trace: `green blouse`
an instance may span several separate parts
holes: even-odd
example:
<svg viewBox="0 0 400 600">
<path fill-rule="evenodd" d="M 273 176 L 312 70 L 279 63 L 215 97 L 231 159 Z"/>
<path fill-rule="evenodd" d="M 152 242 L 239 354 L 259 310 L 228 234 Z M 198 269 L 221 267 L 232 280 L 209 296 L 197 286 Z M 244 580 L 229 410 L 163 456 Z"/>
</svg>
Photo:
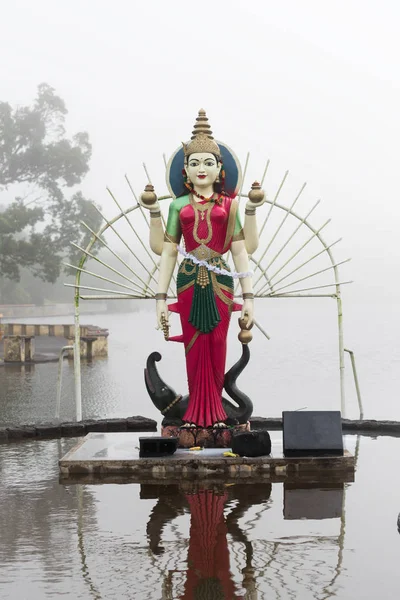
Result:
<svg viewBox="0 0 400 600">
<path fill-rule="evenodd" d="M 186 195 L 172 200 L 170 204 L 167 224 L 166 233 L 166 240 L 172 242 L 179 243 L 181 236 L 181 229 L 179 215 L 182 208 L 190 203 L 189 199 L 189 195 Z M 232 238 L 232 242 L 240 239 L 244 239 L 239 211 L 237 208 L 235 218 L 235 223 Z M 232 199 L 231 210 L 234 202 L 238 203 L 236 199 Z"/>
</svg>

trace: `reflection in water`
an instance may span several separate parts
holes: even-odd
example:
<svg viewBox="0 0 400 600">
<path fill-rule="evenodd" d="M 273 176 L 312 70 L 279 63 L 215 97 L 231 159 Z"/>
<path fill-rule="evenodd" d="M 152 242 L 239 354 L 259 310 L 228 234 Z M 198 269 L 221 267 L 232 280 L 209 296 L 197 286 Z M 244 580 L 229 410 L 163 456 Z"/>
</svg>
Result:
<svg viewBox="0 0 400 600">
<path fill-rule="evenodd" d="M 207 589 L 207 598 L 244 598 L 248 600 L 310 600 L 396 597 L 400 538 L 396 530 L 400 488 L 397 479 L 391 476 L 398 466 L 398 438 L 382 438 L 373 441 L 362 437 L 356 484 L 344 484 L 343 502 L 347 507 L 340 518 L 314 519 L 323 512 L 320 505 L 317 513 L 291 513 L 292 518 L 286 518 L 285 495 L 297 492 L 289 483 L 222 485 L 204 487 L 185 484 L 169 486 L 153 484 L 139 485 L 120 479 L 107 484 L 60 484 L 57 461 L 79 440 L 33 441 L 0 445 L 0 600 L 39 599 L 61 597 L 84 600 L 182 600 Z M 326 502 L 327 483 L 300 489 Z M 334 489 L 333 509 L 341 490 Z M 207 560 L 217 556 L 218 569 Z M 382 466 L 371 475 L 371 464 Z M 207 517 L 199 525 L 198 516 L 203 514 Z"/>
<path fill-rule="evenodd" d="M 238 521 L 252 505 L 261 504 L 268 508 L 272 485 L 268 484 L 253 485 L 240 484 L 227 487 L 214 487 L 210 489 L 194 486 L 190 489 L 181 489 L 177 486 L 170 486 L 166 488 L 150 485 L 142 485 L 141 497 L 149 497 L 149 493 L 155 492 L 159 495 L 157 503 L 151 513 L 147 528 L 149 546 L 156 556 L 164 551 L 160 544 L 162 532 L 166 524 L 187 509 L 190 513 L 190 534 L 183 594 L 173 596 L 175 570 L 169 570 L 164 577 L 162 598 L 166 600 L 178 597 L 182 600 L 219 600 L 239 598 L 257 598 L 254 571 L 252 565 L 253 550 L 251 543 L 239 526 Z M 246 558 L 246 564 L 242 571 L 243 575 L 242 585 L 246 593 L 242 595 L 238 593 L 232 578 L 227 537 L 228 532 L 234 540 L 243 544 Z M 223 515 L 226 504 L 230 509 L 226 517 Z M 232 507 L 228 505 L 235 499 L 238 503 Z M 180 582 L 182 588 L 182 576 Z"/>
<path fill-rule="evenodd" d="M 281 598 L 279 590 L 286 590 L 288 597 L 298 598 L 296 590 L 304 588 L 310 593 L 310 598 L 327 598 L 335 594 L 332 587 L 339 573 L 344 531 L 342 527 L 339 536 L 300 536 L 282 537 L 278 540 L 250 540 L 249 530 L 258 528 L 266 509 L 271 508 L 271 484 L 241 484 L 208 488 L 197 486 L 160 486 L 148 484 L 141 486 L 141 499 L 158 497 L 147 524 L 147 534 L 150 549 L 155 557 L 161 557 L 166 550 L 161 541 L 166 525 L 186 512 L 190 511 L 190 534 L 184 570 L 175 564 L 160 572 L 162 580 L 163 600 L 179 599 L 184 600 L 231 600 L 235 599 L 258 600 L 260 586 L 267 581 L 272 597 Z M 300 485 L 300 493 L 306 492 L 309 500 L 305 514 L 300 509 L 297 513 L 291 512 L 289 519 L 327 519 L 341 517 L 344 488 L 343 482 L 321 488 L 318 484 Z M 251 528 L 247 523 L 246 531 L 239 523 L 246 517 L 246 513 L 257 505 L 261 506 L 256 512 Z M 240 572 L 241 580 L 234 582 L 232 570 L 238 566 L 231 564 L 239 560 L 241 564 Z M 296 484 L 287 484 L 285 488 L 285 495 L 297 492 Z M 332 559 L 327 561 L 328 553 L 332 555 Z"/>
<path fill-rule="evenodd" d="M 79 500 L 76 488 L 61 486 L 58 482 L 58 466 L 53 457 L 64 454 L 75 441 L 70 439 L 66 445 L 62 440 L 46 441 L 24 442 L 0 446 L 0 471 L 1 475 L 0 496 L 0 529 L 1 533 L 0 560 L 2 579 L 0 583 L 0 597 L 8 598 L 2 592 L 1 585 L 14 579 L 21 587 L 21 594 L 14 592 L 11 598 L 25 597 L 29 589 L 31 598 L 36 598 L 32 579 L 36 582 L 41 571 L 45 574 L 42 592 L 51 590 L 53 586 L 63 586 L 70 575 L 76 553 L 75 548 L 74 529 L 79 518 L 84 518 L 86 523 L 92 528 L 96 528 L 96 515 L 91 488 L 85 487 Z"/>
<path fill-rule="evenodd" d="M 301 482 L 284 482 L 284 519 L 321 519 L 340 518 L 342 514 L 343 505 L 344 483 L 333 483 L 329 484 L 325 483 L 320 487 L 315 484 L 305 484 Z"/>
<path fill-rule="evenodd" d="M 101 600 L 101 596 L 98 590 L 94 584 L 90 575 L 84 545 L 84 530 L 83 526 L 84 504 L 84 490 L 83 486 L 79 485 L 77 487 L 78 509 L 78 519 L 77 523 L 78 537 L 78 548 L 81 559 L 82 569 L 82 576 L 89 589 L 91 597 L 95 600 Z"/>
<path fill-rule="evenodd" d="M 66 485 L 58 484 L 57 458 L 67 452 L 74 440 L 30 442 L 0 446 L 0 525 L 2 534 L 0 592 L 2 600 L 28 597 L 38 600 L 59 594 L 85 600 L 146 600 L 170 600 L 207 599 L 211 600 L 304 598 L 319 600 L 332 597 L 344 598 L 342 586 L 348 576 L 342 566 L 345 527 L 344 513 L 340 521 L 340 497 L 344 497 L 343 485 L 272 483 L 209 484 L 188 482 L 172 485 L 148 483 L 139 486 L 121 478 L 107 484 L 90 485 L 81 483 Z M 309 501 L 293 503 L 296 494 L 306 494 Z"/>
</svg>

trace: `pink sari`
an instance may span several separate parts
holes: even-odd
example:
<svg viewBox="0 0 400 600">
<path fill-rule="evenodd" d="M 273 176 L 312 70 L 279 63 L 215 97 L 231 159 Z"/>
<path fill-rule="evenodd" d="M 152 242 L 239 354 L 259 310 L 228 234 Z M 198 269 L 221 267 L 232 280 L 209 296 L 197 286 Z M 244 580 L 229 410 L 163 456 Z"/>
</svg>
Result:
<svg viewBox="0 0 400 600">
<path fill-rule="evenodd" d="M 201 427 L 211 427 L 217 422 L 224 421 L 227 417 L 222 405 L 222 393 L 224 381 L 227 345 L 227 335 L 232 311 L 240 310 L 242 306 L 233 302 L 233 278 L 196 265 L 192 260 L 187 258 L 181 263 L 178 275 L 177 288 L 178 302 L 169 306 L 170 311 L 179 313 L 182 327 L 182 335 L 169 339 L 183 342 L 185 347 L 187 376 L 189 389 L 189 404 L 183 420 Z M 223 197 L 220 204 L 191 201 L 180 209 L 179 217 L 180 229 L 185 242 L 186 252 L 200 260 L 204 260 L 217 269 L 230 269 L 221 256 L 230 249 L 232 241 L 244 239 L 237 211 L 238 205 L 237 201 L 228 197 Z"/>
</svg>

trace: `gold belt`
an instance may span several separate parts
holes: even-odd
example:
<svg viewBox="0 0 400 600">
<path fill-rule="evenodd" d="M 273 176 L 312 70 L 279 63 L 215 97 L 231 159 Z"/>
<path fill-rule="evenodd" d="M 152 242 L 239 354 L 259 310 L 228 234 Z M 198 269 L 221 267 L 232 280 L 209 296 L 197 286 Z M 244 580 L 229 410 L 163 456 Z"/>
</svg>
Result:
<svg viewBox="0 0 400 600">
<path fill-rule="evenodd" d="M 203 244 L 189 252 L 192 256 L 199 260 L 209 260 L 213 258 L 221 258 L 221 253 L 216 252 L 209 248 Z"/>
</svg>

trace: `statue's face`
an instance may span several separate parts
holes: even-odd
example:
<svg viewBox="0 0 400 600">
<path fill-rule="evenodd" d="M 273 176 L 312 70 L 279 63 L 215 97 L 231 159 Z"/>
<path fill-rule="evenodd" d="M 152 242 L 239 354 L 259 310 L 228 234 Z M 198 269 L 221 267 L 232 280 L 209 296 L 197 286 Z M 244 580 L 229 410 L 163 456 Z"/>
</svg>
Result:
<svg viewBox="0 0 400 600">
<path fill-rule="evenodd" d="M 219 174 L 221 167 L 214 155 L 210 153 L 194 153 L 189 156 L 188 162 L 185 168 L 188 177 L 194 186 L 199 187 L 206 187 L 214 184 Z"/>
</svg>

